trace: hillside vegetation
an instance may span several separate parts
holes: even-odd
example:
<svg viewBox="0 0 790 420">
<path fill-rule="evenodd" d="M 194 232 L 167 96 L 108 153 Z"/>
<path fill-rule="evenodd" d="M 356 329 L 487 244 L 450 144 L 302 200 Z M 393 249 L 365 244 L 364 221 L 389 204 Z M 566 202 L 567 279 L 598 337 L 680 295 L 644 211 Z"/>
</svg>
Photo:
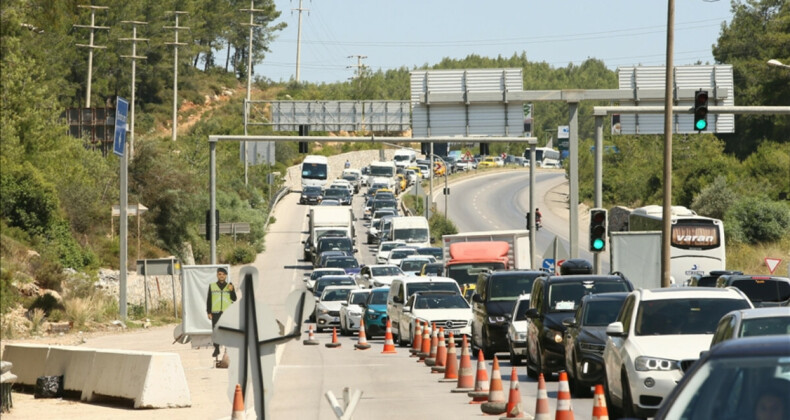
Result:
<svg viewBox="0 0 790 420">
<path fill-rule="evenodd" d="M 105 156 L 82 139 L 70 137 L 58 117 L 65 108 L 85 106 L 87 50 L 75 46 L 86 41 L 87 34 L 71 26 L 85 23 L 88 15 L 72 1 L 4 0 L 0 15 L 2 103 L 0 125 L 0 313 L 20 305 L 41 307 L 43 316 L 66 312 L 63 301 L 43 304 L 38 296 L 21 297 L 19 291 L 29 284 L 64 292 L 65 298 L 90 298 L 90 285 L 99 267 L 119 268 L 118 222 L 111 223 L 110 208 L 119 202 L 119 159 L 112 154 Z M 137 64 L 135 153 L 129 167 L 129 204 L 142 203 L 150 209 L 141 219 L 141 258 L 185 257 L 189 248 L 197 264 L 208 262 L 208 243 L 197 233 L 208 208 L 208 135 L 242 134 L 246 30 L 229 22 L 244 1 L 217 2 L 209 0 L 162 2 L 131 0 L 122 3 L 97 1 L 110 7 L 97 23 L 113 28 L 97 36 L 97 43 L 109 47 L 94 54 L 92 106 L 112 106 L 116 96 L 130 98 L 131 63 L 119 56 L 130 54 L 130 45 L 119 40 L 132 34 L 122 20 L 149 21 L 137 36 L 151 38 L 147 47 L 137 52 L 149 58 Z M 673 157 L 673 203 L 725 220 L 732 267 L 755 272 L 767 252 L 790 256 L 790 117 L 737 117 L 735 136 L 698 135 L 676 136 Z M 765 67 L 767 57 L 790 62 L 790 6 L 782 0 L 765 0 L 746 4 L 734 3 L 735 18 L 713 48 L 717 60 L 733 64 L 739 105 L 785 105 L 790 94 L 790 73 Z M 237 144 L 218 144 L 218 205 L 221 221 L 248 221 L 253 233 L 237 238 L 221 237 L 217 246 L 220 262 L 247 263 L 263 248 L 263 225 L 268 216 L 269 196 L 282 185 L 265 183 L 269 172 L 281 172 L 301 159 L 295 143 L 277 143 L 275 166 L 250 166 L 247 186 Z M 661 202 L 662 136 L 606 136 L 605 143 L 617 146 L 619 153 L 604 156 L 604 205 L 653 205 Z M 422 69 L 523 68 L 525 89 L 617 88 L 617 75 L 598 59 L 558 68 L 529 60 L 526 51 L 507 57 L 488 58 L 472 55 L 460 60 L 446 59 Z M 409 99 L 409 68 L 384 71 L 365 71 L 355 83 L 312 84 L 276 83 L 256 74 L 252 99 L 284 99 L 287 95 L 295 100 Z M 170 138 L 173 63 L 171 48 L 163 43 L 172 40 L 172 19 L 164 12 L 175 9 L 190 11 L 190 45 L 179 50 L 179 137 L 175 143 Z M 592 201 L 592 156 L 589 152 L 594 132 L 591 101 L 580 106 L 580 158 L 581 200 Z M 258 1 L 260 28 L 256 29 L 254 62 L 265 62 L 266 48 L 281 27 L 272 24 L 279 15 L 272 1 Z M 534 106 L 536 133 L 543 140 L 568 120 L 566 104 L 542 102 Z M 311 152 L 329 155 L 370 145 L 344 143 L 340 146 L 315 147 Z M 492 153 L 522 154 L 523 146 L 512 144 L 492 145 Z M 117 312 L 117 303 L 103 308 L 108 318 Z M 250 134 L 271 134 L 267 127 L 257 127 Z M 136 242 L 136 229 L 130 229 L 129 244 Z M 228 56 L 216 56 L 227 45 Z"/>
</svg>

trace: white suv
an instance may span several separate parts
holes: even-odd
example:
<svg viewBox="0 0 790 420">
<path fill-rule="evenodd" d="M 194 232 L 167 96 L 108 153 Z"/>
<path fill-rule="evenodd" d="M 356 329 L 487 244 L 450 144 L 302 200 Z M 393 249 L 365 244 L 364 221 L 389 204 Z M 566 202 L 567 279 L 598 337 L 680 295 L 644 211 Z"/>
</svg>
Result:
<svg viewBox="0 0 790 420">
<path fill-rule="evenodd" d="M 647 290 L 641 289 L 630 293 L 624 303 L 616 321 L 608 325 L 606 332 L 608 336 L 603 355 L 605 366 L 605 382 L 607 405 L 615 417 L 648 417 L 654 415 L 663 401 L 683 376 L 683 372 L 699 358 L 700 352 L 708 350 L 719 319 L 730 311 L 753 307 L 748 298 L 739 290 L 732 288 L 719 289 L 709 288 L 664 288 Z"/>
</svg>

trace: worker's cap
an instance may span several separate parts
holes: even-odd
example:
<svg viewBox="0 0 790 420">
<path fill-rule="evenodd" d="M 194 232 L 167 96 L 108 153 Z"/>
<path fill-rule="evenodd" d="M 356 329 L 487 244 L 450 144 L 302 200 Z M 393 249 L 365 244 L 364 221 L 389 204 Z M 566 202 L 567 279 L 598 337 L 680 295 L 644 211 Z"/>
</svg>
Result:
<svg viewBox="0 0 790 420">
<path fill-rule="evenodd" d="M 217 267 L 217 273 L 219 273 L 221 272 L 227 275 L 228 273 L 227 269 L 223 267 L 219 267 L 218 269 Z"/>
</svg>

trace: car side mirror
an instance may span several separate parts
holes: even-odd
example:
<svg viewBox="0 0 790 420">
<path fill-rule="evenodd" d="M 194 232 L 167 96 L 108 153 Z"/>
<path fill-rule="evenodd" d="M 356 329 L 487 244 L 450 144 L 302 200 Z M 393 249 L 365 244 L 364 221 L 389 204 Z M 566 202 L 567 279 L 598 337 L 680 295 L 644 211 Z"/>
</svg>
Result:
<svg viewBox="0 0 790 420">
<path fill-rule="evenodd" d="M 483 303 L 482 295 L 475 293 L 472 296 L 472 298 L 473 302 L 478 303 Z"/>
<path fill-rule="evenodd" d="M 358 253 L 358 249 L 357 248 L 353 248 L 353 252 L 356 253 Z"/>
<path fill-rule="evenodd" d="M 348 306 L 348 302 L 341 302 L 341 306 Z"/>
<path fill-rule="evenodd" d="M 403 309 L 404 312 L 411 312 L 411 307 L 409 306 L 404 306 Z"/>
<path fill-rule="evenodd" d="M 531 308 L 527 310 L 525 314 L 527 318 L 531 319 L 540 318 L 540 315 L 537 309 L 538 308 Z"/>
<path fill-rule="evenodd" d="M 562 322 L 563 326 L 568 327 L 572 327 L 576 325 L 575 319 L 573 318 L 566 318 L 562 320 Z"/>
<path fill-rule="evenodd" d="M 617 337 L 621 337 L 625 336 L 624 330 L 622 322 L 617 321 L 619 322 L 614 322 L 608 325 L 606 329 L 606 333 L 608 336 Z"/>
<path fill-rule="evenodd" d="M 394 297 L 393 298 L 393 302 L 397 303 L 401 303 L 402 305 L 403 301 L 400 297 L 396 296 Z"/>
</svg>

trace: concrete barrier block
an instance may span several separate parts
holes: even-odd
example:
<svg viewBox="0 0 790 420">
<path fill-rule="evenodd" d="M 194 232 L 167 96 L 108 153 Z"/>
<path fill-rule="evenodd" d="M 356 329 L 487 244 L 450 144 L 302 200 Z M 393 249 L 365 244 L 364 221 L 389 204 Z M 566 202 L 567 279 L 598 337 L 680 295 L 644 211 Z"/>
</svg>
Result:
<svg viewBox="0 0 790 420">
<path fill-rule="evenodd" d="M 3 360 L 13 363 L 13 372 L 17 377 L 16 383 L 28 386 L 35 386 L 37 378 L 44 375 L 44 369 L 50 348 L 48 345 L 26 344 L 6 344 L 2 357 Z"/>
<path fill-rule="evenodd" d="M 49 376 L 64 376 L 63 389 L 66 391 L 74 391 L 81 392 L 88 377 L 92 369 L 96 349 L 68 346 L 51 346 L 44 369 L 44 375 Z"/>
<path fill-rule="evenodd" d="M 91 371 L 85 383 L 81 397 L 83 401 L 93 401 L 102 396 L 122 398 L 133 400 L 135 408 L 153 408 L 186 407 L 191 405 L 187 381 L 178 355 L 173 353 L 164 353 L 96 350 Z"/>
</svg>

